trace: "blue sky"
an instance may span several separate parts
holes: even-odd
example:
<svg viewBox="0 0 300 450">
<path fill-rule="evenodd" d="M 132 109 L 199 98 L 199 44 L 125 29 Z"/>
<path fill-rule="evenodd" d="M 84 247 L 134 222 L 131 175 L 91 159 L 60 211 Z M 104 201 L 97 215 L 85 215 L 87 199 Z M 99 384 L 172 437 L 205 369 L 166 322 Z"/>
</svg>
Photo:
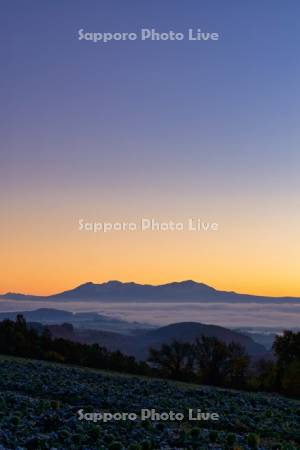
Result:
<svg viewBox="0 0 300 450">
<path fill-rule="evenodd" d="M 29 224 L 44 205 L 50 220 L 64 208 L 64 221 L 70 221 L 81 211 L 91 214 L 136 215 L 149 211 L 160 215 L 167 211 L 178 216 L 200 209 L 228 223 L 234 220 L 233 211 L 247 219 L 270 208 L 270 213 L 266 220 L 278 220 L 274 209 L 297 224 L 299 219 L 294 212 L 299 203 L 299 81 L 300 77 L 299 36 L 300 5 L 298 1 L 268 0 L 245 2 L 239 0 L 219 1 L 75 1 L 57 0 L 45 2 L 26 1 L 2 1 L 1 52 L 2 56 L 1 123 L 2 140 L 0 190 L 7 222 L 17 221 L 25 215 Z M 77 34 L 80 28 L 90 31 L 108 32 L 123 31 L 138 32 L 142 28 L 153 28 L 163 32 L 172 30 L 185 33 L 189 27 L 221 34 L 218 42 L 112 42 L 107 45 L 78 41 Z"/>
</svg>

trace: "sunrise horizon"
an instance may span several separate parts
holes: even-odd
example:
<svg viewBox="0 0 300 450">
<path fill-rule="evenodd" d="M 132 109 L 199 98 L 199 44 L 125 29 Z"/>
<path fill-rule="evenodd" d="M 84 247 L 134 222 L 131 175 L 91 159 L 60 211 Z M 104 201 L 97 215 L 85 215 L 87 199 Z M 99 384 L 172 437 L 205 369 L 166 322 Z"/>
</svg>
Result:
<svg viewBox="0 0 300 450">
<path fill-rule="evenodd" d="M 279 298 L 300 298 L 300 294 L 294 293 L 296 294 L 285 293 L 283 289 L 280 293 L 271 290 L 267 288 L 264 290 L 259 291 L 255 290 L 246 290 L 241 287 L 239 289 L 231 288 L 225 284 L 223 285 L 217 285 L 212 282 L 203 281 L 203 279 L 189 278 L 165 279 L 161 278 L 147 281 L 143 278 L 139 281 L 135 279 L 123 278 L 116 278 L 112 277 L 110 278 L 100 279 L 92 281 L 90 278 L 85 281 L 76 282 L 67 285 L 65 284 L 57 285 L 60 287 L 54 288 L 50 288 L 46 290 L 35 290 L 34 288 L 31 290 L 24 290 L 17 288 L 16 289 L 0 290 L 0 297 L 9 294 L 21 294 L 29 296 L 31 295 L 45 297 L 54 295 L 80 287 L 88 284 L 99 285 L 104 285 L 108 284 L 119 283 L 123 285 L 130 284 L 156 287 L 174 284 L 194 283 L 199 285 L 203 285 L 213 289 L 219 292 L 233 293 L 238 294 L 262 297 Z"/>
<path fill-rule="evenodd" d="M 300 450 L 300 126 L 300 80 L 299 35 L 300 1 L 178 0 L 124 2 L 120 0 L 4 0 L 1 4 L 1 96 L 0 111 L 0 449 L 119 450 L 250 450 Z"/>
<path fill-rule="evenodd" d="M 56 2 L 44 5 L 34 2 L 34 8 L 5 6 L 8 21 L 4 26 L 8 63 L 3 66 L 3 96 L 4 114 L 0 168 L 1 231 L 0 292 L 27 292 L 37 295 L 47 295 L 73 287 L 88 280 L 116 280 L 158 284 L 191 278 L 221 290 L 279 297 L 300 297 L 299 263 L 300 245 L 300 179 L 299 90 L 300 62 L 295 56 L 298 51 L 297 16 L 278 2 L 271 7 L 257 4 L 227 6 L 219 2 L 218 9 L 208 2 L 196 4 L 182 14 L 181 2 L 159 5 L 160 14 L 155 14 L 149 4 L 139 4 L 129 10 L 123 5 L 116 11 L 107 3 L 102 8 L 95 2 L 89 9 L 82 2 L 63 8 Z M 276 37 L 264 31 L 270 27 L 277 30 Z"/>
</svg>

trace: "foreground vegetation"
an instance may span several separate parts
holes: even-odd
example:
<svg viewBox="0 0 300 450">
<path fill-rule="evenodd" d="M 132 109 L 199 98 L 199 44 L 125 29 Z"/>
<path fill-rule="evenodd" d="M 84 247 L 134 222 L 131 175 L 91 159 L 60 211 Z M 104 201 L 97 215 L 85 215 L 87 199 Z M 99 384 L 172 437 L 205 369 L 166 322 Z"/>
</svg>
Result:
<svg viewBox="0 0 300 450">
<path fill-rule="evenodd" d="M 151 374 L 149 366 L 145 363 L 136 361 L 134 357 L 125 355 L 118 351 L 110 352 L 97 344 L 89 345 L 60 338 L 53 338 L 47 328 L 43 328 L 41 333 L 32 326 L 28 325 L 22 315 L 17 315 L 16 321 L 8 320 L 3 320 L 0 324 L 0 353 L 10 355 L 70 364 L 76 364 L 82 366 L 101 369 L 106 369 L 129 373 L 142 375 Z"/>
<path fill-rule="evenodd" d="M 255 362 L 251 361 L 249 356 L 240 344 L 232 342 L 227 344 L 213 337 L 202 336 L 193 343 L 187 343 L 174 341 L 169 344 L 163 344 L 160 349 L 150 349 L 150 355 L 149 360 L 156 369 L 159 376 L 167 378 L 198 382 L 204 384 L 257 391 L 277 392 L 295 398 L 300 398 L 300 333 L 286 331 L 280 336 L 276 336 L 273 347 L 274 359 L 270 360 L 261 359 Z"/>
<path fill-rule="evenodd" d="M 281 336 L 276 337 L 273 349 L 276 356 L 276 361 L 261 360 L 254 364 L 245 350 L 239 343 L 232 342 L 227 344 L 213 337 L 202 336 L 193 343 L 174 341 L 168 344 L 163 344 L 160 349 L 149 349 L 149 356 L 148 363 L 136 361 L 134 357 L 125 355 L 118 351 L 111 352 L 97 344 L 89 345 L 58 338 L 54 339 L 46 328 L 41 333 L 27 324 L 22 315 L 18 315 L 15 322 L 10 320 L 5 320 L 0 323 L 0 353 L 10 355 L 78 365 L 93 368 L 111 370 L 139 375 L 144 375 L 223 387 L 259 391 L 265 391 L 281 393 L 296 398 L 300 398 L 300 333 L 286 332 Z"/>
<path fill-rule="evenodd" d="M 134 376 L 120 375 L 59 364 L 4 356 L 0 356 L 0 444 L 7 449 L 57 449 L 61 450 L 90 449 L 110 450 L 173 449 L 276 449 L 290 450 L 300 448 L 300 402 L 282 397 L 268 394 L 251 393 L 214 388 Z M 78 410 L 83 409 L 87 412 L 106 411 L 115 412 L 140 412 L 141 408 L 154 408 L 158 411 L 167 411 L 186 412 L 188 408 L 199 408 L 203 411 L 216 412 L 220 417 L 220 421 L 178 422 L 127 421 L 119 422 L 96 423 L 78 420 Z"/>
</svg>

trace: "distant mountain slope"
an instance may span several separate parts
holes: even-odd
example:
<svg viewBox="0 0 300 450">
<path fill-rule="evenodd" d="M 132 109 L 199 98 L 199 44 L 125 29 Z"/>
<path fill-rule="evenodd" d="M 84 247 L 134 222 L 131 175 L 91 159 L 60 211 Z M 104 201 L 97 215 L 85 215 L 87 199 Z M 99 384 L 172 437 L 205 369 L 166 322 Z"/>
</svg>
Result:
<svg viewBox="0 0 300 450">
<path fill-rule="evenodd" d="M 92 312 L 77 312 L 75 313 L 63 310 L 48 308 L 42 308 L 32 311 L 4 312 L 0 314 L 0 321 L 6 319 L 15 320 L 17 315 L 20 314 L 29 322 L 35 322 L 43 324 L 53 324 L 57 325 L 65 323 L 69 323 L 78 328 L 95 330 L 110 331 L 125 334 L 136 334 L 150 329 L 157 328 L 152 325 L 146 323 L 130 322 L 116 318 Z"/>
<path fill-rule="evenodd" d="M 6 319 L 15 320 L 16 316 L 20 314 L 28 321 L 34 321 L 44 323 L 60 323 L 67 322 L 72 323 L 73 319 L 76 315 L 73 313 L 68 311 L 49 308 L 41 308 L 31 311 L 4 312 L 0 312 L 0 321 Z"/>
<path fill-rule="evenodd" d="M 215 337 L 227 343 L 232 342 L 237 342 L 244 346 L 248 353 L 253 356 L 264 356 L 268 353 L 263 346 L 255 342 L 249 337 L 223 327 L 192 322 L 183 322 L 166 326 L 140 334 L 136 336 L 123 335 L 123 334 L 97 330 L 78 329 L 70 327 L 67 325 L 49 325 L 47 327 L 54 336 L 89 344 L 98 343 L 110 350 L 119 350 L 129 355 L 132 355 L 141 360 L 147 359 L 149 347 L 159 348 L 164 343 L 169 343 L 174 339 L 184 342 L 193 342 L 202 335 Z"/>
<path fill-rule="evenodd" d="M 261 345 L 256 343 L 249 337 L 237 332 L 220 326 L 210 325 L 194 322 L 182 322 L 169 325 L 147 332 L 143 337 L 149 342 L 154 345 L 163 341 L 168 342 L 174 339 L 181 341 L 192 342 L 202 335 L 211 337 L 215 337 L 227 343 L 234 341 L 239 343 L 244 346 L 249 353 L 256 353 L 265 352 L 265 348 Z"/>
<path fill-rule="evenodd" d="M 89 282 L 81 285 L 73 289 L 49 296 L 36 296 L 11 293 L 3 294 L 0 298 L 5 299 L 30 300 L 55 300 L 64 301 L 71 300 L 100 301 L 105 302 L 122 301 L 127 302 L 131 301 L 146 302 L 232 302 L 264 302 L 273 303 L 285 301 L 294 302 L 300 302 L 300 298 L 288 297 L 275 297 L 257 296 L 217 290 L 205 284 L 187 280 L 188 281 L 176 282 L 160 285 L 144 285 L 131 282 L 129 283 L 124 283 L 117 281 L 111 281 L 100 284 Z"/>
</svg>

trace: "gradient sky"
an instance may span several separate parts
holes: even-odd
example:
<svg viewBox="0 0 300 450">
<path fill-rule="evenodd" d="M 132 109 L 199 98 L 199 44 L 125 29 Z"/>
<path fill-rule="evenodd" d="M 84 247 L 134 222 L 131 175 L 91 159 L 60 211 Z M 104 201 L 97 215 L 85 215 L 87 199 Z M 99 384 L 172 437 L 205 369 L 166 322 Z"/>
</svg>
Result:
<svg viewBox="0 0 300 450">
<path fill-rule="evenodd" d="M 224 289 L 260 294 L 300 296 L 300 127 L 300 51 L 299 19 L 300 3 L 296 0 L 254 0 L 250 2 L 215 0 L 115 1 L 54 0 L 43 2 L 36 0 L 3 0 L 1 4 L 1 87 L 0 122 L 1 140 L 0 173 L 1 229 L 0 292 L 13 291 L 45 294 L 67 289 L 87 281 L 99 282 L 116 279 L 157 284 L 174 280 L 193 279 Z M 220 231 L 214 234 L 172 233 L 147 233 L 91 234 L 78 232 L 78 219 L 90 221 L 137 220 L 142 217 L 184 221 L 191 216 L 220 223 Z M 220 32 L 219 42 L 114 42 L 105 44 L 78 41 L 77 34 L 79 28 L 97 32 L 123 31 L 138 32 L 142 28 L 181 32 L 198 27 L 205 31 Z"/>
</svg>

